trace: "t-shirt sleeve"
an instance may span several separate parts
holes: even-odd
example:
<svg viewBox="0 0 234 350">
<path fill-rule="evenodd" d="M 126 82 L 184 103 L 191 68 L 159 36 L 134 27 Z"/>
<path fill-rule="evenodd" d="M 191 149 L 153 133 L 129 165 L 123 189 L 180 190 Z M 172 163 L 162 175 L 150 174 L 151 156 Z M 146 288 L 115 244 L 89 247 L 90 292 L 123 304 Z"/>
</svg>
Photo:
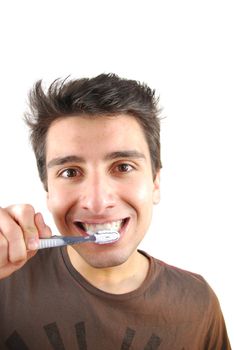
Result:
<svg viewBox="0 0 234 350">
<path fill-rule="evenodd" d="M 213 290 L 209 286 L 210 300 L 208 309 L 206 314 L 207 322 L 207 334 L 206 345 L 205 349 L 210 350 L 218 349 L 221 350 L 231 350 L 231 346 L 229 341 L 226 327 L 224 319 L 218 299 Z"/>
</svg>

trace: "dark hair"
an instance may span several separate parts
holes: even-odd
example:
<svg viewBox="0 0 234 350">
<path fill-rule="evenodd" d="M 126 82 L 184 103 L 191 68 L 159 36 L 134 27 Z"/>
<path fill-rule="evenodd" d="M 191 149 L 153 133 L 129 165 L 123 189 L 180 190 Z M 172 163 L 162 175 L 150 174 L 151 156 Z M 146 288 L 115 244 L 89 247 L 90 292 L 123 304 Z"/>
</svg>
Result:
<svg viewBox="0 0 234 350">
<path fill-rule="evenodd" d="M 46 138 L 48 130 L 52 122 L 59 118 L 73 115 L 78 116 L 82 115 L 95 116 L 127 114 L 136 118 L 143 130 L 148 144 L 151 157 L 152 169 L 154 175 L 162 167 L 160 157 L 160 123 L 158 103 L 158 98 L 155 97 L 155 91 L 150 89 L 146 84 L 131 80 L 121 78 L 114 74 L 102 74 L 92 78 L 72 79 L 57 79 L 50 85 L 47 91 L 43 89 L 41 80 L 37 81 L 29 94 L 29 112 L 25 113 L 25 119 L 27 124 L 30 128 L 30 138 L 36 158 L 40 178 L 47 190 L 46 157 Z"/>
</svg>

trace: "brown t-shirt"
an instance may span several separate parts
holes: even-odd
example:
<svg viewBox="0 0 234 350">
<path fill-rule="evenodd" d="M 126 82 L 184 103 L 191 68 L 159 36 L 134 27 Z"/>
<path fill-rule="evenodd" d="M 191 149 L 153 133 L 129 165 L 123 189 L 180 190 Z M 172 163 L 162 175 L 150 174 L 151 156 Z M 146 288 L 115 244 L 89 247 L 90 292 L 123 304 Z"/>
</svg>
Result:
<svg viewBox="0 0 234 350">
<path fill-rule="evenodd" d="M 40 251 L 20 270 L 0 282 L 0 349 L 21 350 L 87 350 L 125 350 L 129 349 L 142 350 L 231 350 L 223 318 L 217 298 L 212 290 L 201 276 L 170 266 L 147 255 L 150 261 L 149 273 L 141 287 L 130 293 L 115 295 L 104 292 L 94 287 L 83 278 L 74 268 L 71 264 L 65 248 L 54 248 Z"/>
</svg>

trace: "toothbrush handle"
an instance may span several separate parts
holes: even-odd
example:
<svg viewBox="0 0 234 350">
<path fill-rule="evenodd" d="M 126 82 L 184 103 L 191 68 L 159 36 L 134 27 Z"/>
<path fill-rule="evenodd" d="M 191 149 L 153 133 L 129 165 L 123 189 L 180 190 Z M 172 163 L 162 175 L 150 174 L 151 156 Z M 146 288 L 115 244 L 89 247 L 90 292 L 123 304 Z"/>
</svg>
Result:
<svg viewBox="0 0 234 350">
<path fill-rule="evenodd" d="M 96 238 L 92 236 L 83 237 L 73 236 L 53 236 L 50 238 L 39 239 L 39 248 L 37 249 L 41 249 L 50 248 L 63 246 L 70 245 L 87 242 L 94 241 L 96 240 Z"/>
</svg>

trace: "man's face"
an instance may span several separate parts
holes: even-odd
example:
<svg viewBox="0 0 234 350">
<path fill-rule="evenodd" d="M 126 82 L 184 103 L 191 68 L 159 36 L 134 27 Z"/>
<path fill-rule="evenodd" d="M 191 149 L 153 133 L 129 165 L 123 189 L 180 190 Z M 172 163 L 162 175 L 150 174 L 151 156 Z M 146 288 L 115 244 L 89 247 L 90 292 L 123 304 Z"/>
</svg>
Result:
<svg viewBox="0 0 234 350">
<path fill-rule="evenodd" d="M 153 203 L 157 202 L 159 197 L 159 173 L 153 180 L 149 149 L 143 131 L 134 117 L 123 115 L 113 117 L 68 117 L 59 119 L 52 124 L 47 134 L 46 157 L 48 180 L 48 207 L 52 214 L 59 232 L 63 235 L 69 235 L 87 236 L 87 231 L 95 231 L 103 229 L 111 229 L 119 231 L 121 237 L 117 242 L 103 245 L 92 243 L 79 244 L 73 247 L 88 264 L 94 267 L 107 267 L 119 265 L 127 261 L 136 251 L 137 247 L 147 231 L 151 220 Z"/>
</svg>

